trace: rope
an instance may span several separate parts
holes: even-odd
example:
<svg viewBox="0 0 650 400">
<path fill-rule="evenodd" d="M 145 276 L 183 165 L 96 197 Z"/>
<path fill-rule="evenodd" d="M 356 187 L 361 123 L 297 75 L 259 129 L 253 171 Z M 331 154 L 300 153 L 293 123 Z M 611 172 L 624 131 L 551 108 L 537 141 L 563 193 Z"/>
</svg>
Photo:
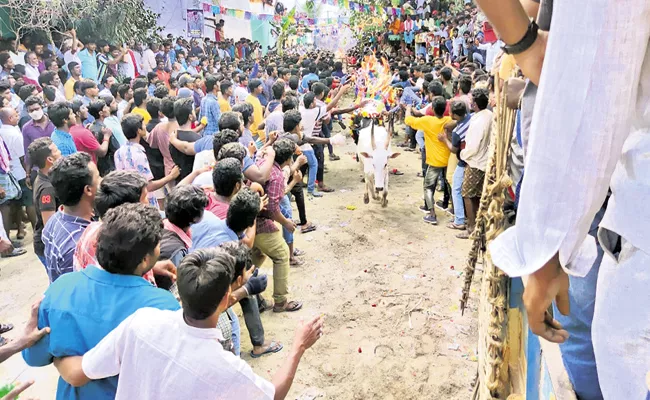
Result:
<svg viewBox="0 0 650 400">
<path fill-rule="evenodd" d="M 503 91 L 496 90 L 497 105 L 491 127 L 490 157 L 488 161 L 482 195 L 476 219 L 476 227 L 470 237 L 472 244 L 465 267 L 465 279 L 461 301 L 461 311 L 465 312 L 478 258 L 482 256 L 486 267 L 481 287 L 481 301 L 479 307 L 479 399 L 505 399 L 509 391 L 508 364 L 506 357 L 507 328 L 508 277 L 492 263 L 486 246 L 487 242 L 494 240 L 503 230 L 505 218 L 503 211 L 506 189 L 512 186 L 512 180 L 507 174 L 510 147 L 515 119 L 515 112 L 505 106 L 506 82 Z"/>
</svg>

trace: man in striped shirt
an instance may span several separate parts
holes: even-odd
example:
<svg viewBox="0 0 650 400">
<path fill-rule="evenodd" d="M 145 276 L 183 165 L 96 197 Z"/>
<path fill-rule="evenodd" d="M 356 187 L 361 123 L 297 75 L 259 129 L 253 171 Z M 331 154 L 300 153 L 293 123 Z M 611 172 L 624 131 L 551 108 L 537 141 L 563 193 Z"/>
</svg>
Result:
<svg viewBox="0 0 650 400">
<path fill-rule="evenodd" d="M 438 138 L 447 145 L 451 152 L 455 153 L 458 159 L 458 163 L 453 176 L 452 185 L 452 199 L 454 210 L 454 221 L 447 225 L 451 229 L 466 230 L 465 219 L 465 214 L 463 198 L 461 194 L 461 189 L 465 172 L 466 162 L 462 160 L 460 155 L 461 151 L 465 146 L 465 136 L 469 127 L 471 116 L 467 109 L 466 103 L 461 100 L 455 100 L 451 106 L 451 117 L 457 124 L 452 132 L 450 141 L 445 133 L 441 133 Z"/>
</svg>

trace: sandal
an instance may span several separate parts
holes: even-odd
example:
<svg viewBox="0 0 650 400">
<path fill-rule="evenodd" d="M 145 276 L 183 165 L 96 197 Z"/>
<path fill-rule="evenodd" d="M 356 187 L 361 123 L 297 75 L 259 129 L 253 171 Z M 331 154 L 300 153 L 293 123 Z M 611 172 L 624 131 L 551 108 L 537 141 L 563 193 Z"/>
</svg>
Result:
<svg viewBox="0 0 650 400">
<path fill-rule="evenodd" d="M 466 224 L 458 225 L 452 222 L 447 225 L 447 227 L 450 229 L 459 230 L 464 231 L 466 228 Z"/>
<path fill-rule="evenodd" d="M 258 308 L 260 313 L 262 313 L 266 311 L 270 311 L 273 307 L 273 304 L 268 301 L 263 297 L 259 295 L 258 294 L 257 300 L 258 298 Z"/>
<path fill-rule="evenodd" d="M 417 177 L 422 178 L 425 176 L 420 172 L 419 171 L 416 175 Z"/>
<path fill-rule="evenodd" d="M 276 353 L 282 350 L 284 346 L 280 343 L 276 343 L 275 341 L 272 341 L 269 345 L 262 353 L 257 354 L 256 355 L 252 349 L 250 352 L 250 356 L 253 358 L 259 358 L 267 354 L 271 354 Z"/>
<path fill-rule="evenodd" d="M 295 248 L 293 252 L 293 256 L 296 257 L 302 256 L 306 254 L 306 252 L 299 249 Z"/>
<path fill-rule="evenodd" d="M 304 263 L 304 261 L 296 258 L 292 258 L 291 260 L 290 258 L 290 266 L 296 266 L 294 267 L 302 266 Z"/>
<path fill-rule="evenodd" d="M 459 234 L 455 236 L 460 239 L 468 239 L 470 238 L 470 234 L 466 231 L 460 233 Z"/>
<path fill-rule="evenodd" d="M 0 324 L 0 334 L 2 334 L 10 331 L 14 328 L 13 324 Z"/>
<path fill-rule="evenodd" d="M 308 224 L 310 225 L 303 226 L 301 229 L 301 233 L 303 234 L 315 231 L 316 230 L 316 226 L 312 224 Z"/>
<path fill-rule="evenodd" d="M 322 192 L 327 193 L 331 193 L 335 191 L 334 189 L 324 186 L 321 188 L 319 188 L 319 191 Z"/>
<path fill-rule="evenodd" d="M 404 173 L 396 169 L 392 169 L 394 170 L 391 170 L 391 174 L 394 175 L 399 176 L 404 175 Z"/>
<path fill-rule="evenodd" d="M 18 232 L 16 236 L 16 239 L 20 241 L 24 239 L 26 235 L 26 233 L 24 232 Z"/>
<path fill-rule="evenodd" d="M 294 301 L 285 301 L 284 303 L 280 304 L 275 304 L 273 308 L 273 312 L 275 313 L 288 312 L 294 312 L 299 310 L 303 307 L 303 303 L 302 302 Z"/>
<path fill-rule="evenodd" d="M 28 251 L 23 248 L 19 247 L 14 247 L 14 248 L 11 252 L 3 254 L 2 255 L 1 257 L 3 258 L 7 258 L 19 256 L 26 254 L 27 252 Z"/>
</svg>

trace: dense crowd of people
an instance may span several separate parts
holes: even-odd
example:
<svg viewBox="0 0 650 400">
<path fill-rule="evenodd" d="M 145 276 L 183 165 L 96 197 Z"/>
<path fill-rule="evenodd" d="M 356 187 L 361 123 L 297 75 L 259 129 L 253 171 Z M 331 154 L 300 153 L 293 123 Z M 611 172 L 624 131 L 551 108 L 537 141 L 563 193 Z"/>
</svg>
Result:
<svg viewBox="0 0 650 400">
<path fill-rule="evenodd" d="M 290 268 L 303 264 L 304 252 L 294 246 L 294 233 L 308 234 L 318 228 L 308 218 L 307 197 L 318 198 L 334 191 L 325 182 L 325 162 L 340 160 L 334 152 L 334 122 L 345 128 L 341 115 L 354 114 L 350 127 L 356 140 L 366 117 L 357 111 L 371 104 L 361 97 L 347 107 L 340 100 L 356 86 L 352 75 L 371 58 L 386 58 L 390 71 L 390 90 L 396 91 L 398 107 L 390 108 L 404 122 L 402 149 L 421 159 L 422 170 L 409 179 L 423 179 L 424 222 L 438 224 L 436 208 L 452 217 L 447 226 L 466 240 L 474 229 L 487 163 L 495 85 L 502 85 L 513 73 L 514 59 L 500 51 L 502 44 L 472 4 L 453 12 L 441 8 L 439 2 L 414 2 L 411 13 L 388 20 L 385 33 L 369 35 L 344 57 L 313 49 L 302 55 L 289 49 L 282 55 L 272 52 L 262 57 L 258 44 L 245 39 L 235 42 L 223 36 L 223 21 L 219 22 L 215 41 L 167 37 L 166 41 L 120 47 L 88 37 L 81 43 L 73 29 L 59 46 L 5 40 L 0 56 L 0 209 L 4 228 L 0 230 L 0 251 L 5 258 L 26 254 L 20 243 L 26 234 L 25 222 L 32 225 L 34 249 L 51 284 L 41 303 L 35 306 L 24 339 L 11 344 L 0 338 L 1 357 L 22 350 L 25 361 L 34 367 L 54 363 L 61 375 L 56 398 L 169 398 L 170 394 L 183 392 L 192 397 L 285 398 L 303 353 L 323 335 L 323 319 L 319 316 L 299 325 L 288 359 L 270 383 L 256 375 L 240 357 L 240 322 L 232 307 L 239 302 L 252 345 L 251 358 L 281 352 L 283 344 L 265 336 L 260 312 L 298 312 L 304 304 L 289 295 Z M 257 270 L 268 257 L 273 265 L 273 299 L 264 296 L 269 278 Z M 434 32 L 435 41 L 415 48 L 412 35 L 419 32 Z M 156 343 L 179 343 L 160 353 Z M 13 327 L 8 324 L 0 326 L 2 333 Z M 382 125 L 386 112 L 375 121 Z"/>
</svg>

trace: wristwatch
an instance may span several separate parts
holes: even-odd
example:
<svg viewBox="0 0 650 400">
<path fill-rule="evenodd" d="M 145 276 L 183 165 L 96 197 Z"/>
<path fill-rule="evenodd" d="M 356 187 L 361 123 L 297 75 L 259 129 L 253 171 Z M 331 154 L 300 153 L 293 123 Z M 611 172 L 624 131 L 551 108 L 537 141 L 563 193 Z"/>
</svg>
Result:
<svg viewBox="0 0 650 400">
<path fill-rule="evenodd" d="M 529 24 L 526 32 L 522 39 L 518 42 L 512 45 L 506 45 L 502 47 L 503 50 L 506 54 L 513 55 L 519 54 L 525 51 L 531 47 L 537 38 L 539 28 L 537 24 L 533 19 Z"/>
</svg>

